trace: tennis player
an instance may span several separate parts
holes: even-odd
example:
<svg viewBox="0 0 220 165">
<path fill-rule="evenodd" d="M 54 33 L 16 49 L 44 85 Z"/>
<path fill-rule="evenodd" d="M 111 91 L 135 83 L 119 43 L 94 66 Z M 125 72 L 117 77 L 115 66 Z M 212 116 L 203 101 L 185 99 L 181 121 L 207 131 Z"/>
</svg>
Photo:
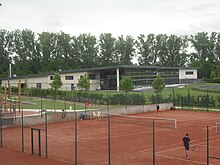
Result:
<svg viewBox="0 0 220 165">
<path fill-rule="evenodd" d="M 186 134 L 183 138 L 183 144 L 185 148 L 186 156 L 186 158 L 189 158 L 189 150 L 190 144 L 192 144 L 190 140 L 189 135 L 187 132 Z"/>
<path fill-rule="evenodd" d="M 157 114 L 159 112 L 160 106 L 158 105 L 156 106 Z"/>
</svg>

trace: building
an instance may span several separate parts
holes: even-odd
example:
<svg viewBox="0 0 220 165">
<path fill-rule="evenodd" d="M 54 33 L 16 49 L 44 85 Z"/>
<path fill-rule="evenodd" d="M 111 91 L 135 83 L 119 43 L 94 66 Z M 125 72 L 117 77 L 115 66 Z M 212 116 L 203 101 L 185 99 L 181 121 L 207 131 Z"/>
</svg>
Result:
<svg viewBox="0 0 220 165">
<path fill-rule="evenodd" d="M 63 83 L 62 90 L 73 90 L 77 88 L 78 79 L 83 75 L 88 74 L 90 79 L 90 90 L 94 91 L 97 90 L 115 90 L 119 91 L 119 81 L 123 76 L 127 76 L 131 77 L 133 84 L 135 88 L 147 86 L 151 85 L 158 74 L 165 80 L 165 85 L 174 84 L 189 83 L 193 83 L 197 81 L 197 68 L 169 67 L 146 66 L 126 65 L 119 65 L 117 66 L 100 67 L 83 69 L 62 71 L 58 72 L 61 77 Z M 9 82 L 11 86 L 17 86 L 20 79 L 22 88 L 26 87 L 29 88 L 33 87 L 37 88 L 44 89 L 50 88 L 50 83 L 53 81 L 54 73 L 49 73 L 47 74 L 34 75 L 4 78 L 0 79 L 2 81 L 2 85 L 8 86 Z"/>
</svg>

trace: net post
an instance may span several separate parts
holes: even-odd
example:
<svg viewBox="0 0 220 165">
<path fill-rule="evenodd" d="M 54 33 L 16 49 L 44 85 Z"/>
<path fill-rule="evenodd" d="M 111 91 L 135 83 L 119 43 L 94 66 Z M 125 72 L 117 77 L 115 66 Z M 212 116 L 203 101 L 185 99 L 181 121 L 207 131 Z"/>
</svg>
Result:
<svg viewBox="0 0 220 165">
<path fill-rule="evenodd" d="M 177 122 L 175 118 L 174 121 L 174 129 L 177 129 Z"/>
</svg>

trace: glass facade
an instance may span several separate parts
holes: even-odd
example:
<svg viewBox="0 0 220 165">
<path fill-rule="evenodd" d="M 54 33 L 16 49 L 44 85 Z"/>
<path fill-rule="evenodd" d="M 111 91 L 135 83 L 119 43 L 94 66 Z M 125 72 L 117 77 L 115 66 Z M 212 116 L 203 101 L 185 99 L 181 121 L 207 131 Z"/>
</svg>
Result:
<svg viewBox="0 0 220 165">
<path fill-rule="evenodd" d="M 155 79 L 157 74 L 157 70 L 154 68 L 147 68 L 149 69 L 143 68 L 125 68 L 124 71 L 125 74 L 123 75 L 130 77 L 132 80 L 134 86 L 137 87 L 142 87 L 146 86 L 151 85 L 151 84 L 154 80 Z"/>
<path fill-rule="evenodd" d="M 162 68 L 124 68 L 124 75 L 130 77 L 131 77 L 134 86 L 137 87 L 151 86 L 152 82 L 154 81 L 157 75 L 160 75 L 164 80 L 166 85 L 167 84 L 175 84 L 179 83 L 179 71 L 178 69 Z"/>
<path fill-rule="evenodd" d="M 170 84 L 178 84 L 179 82 L 179 69 L 163 68 L 159 68 L 158 70 L 158 74 L 165 80 L 165 84 L 169 85 Z"/>
<path fill-rule="evenodd" d="M 117 84 L 117 82 L 116 69 L 110 69 L 106 70 L 102 70 L 100 71 L 100 75 L 101 89 L 104 90 L 116 90 Z"/>
<path fill-rule="evenodd" d="M 131 78 L 134 86 L 136 88 L 150 86 L 155 79 L 157 75 L 160 75 L 164 80 L 166 85 L 173 84 L 179 84 L 179 68 L 159 67 L 130 67 L 126 66 L 124 67 L 119 67 L 119 75 L 120 75 L 119 79 L 120 81 L 123 76 L 127 76 Z M 113 67 L 115 68 L 112 68 L 100 70 L 100 81 L 101 89 L 104 90 L 116 90 L 117 88 L 117 75 L 116 70 L 117 72 L 117 67 Z"/>
</svg>

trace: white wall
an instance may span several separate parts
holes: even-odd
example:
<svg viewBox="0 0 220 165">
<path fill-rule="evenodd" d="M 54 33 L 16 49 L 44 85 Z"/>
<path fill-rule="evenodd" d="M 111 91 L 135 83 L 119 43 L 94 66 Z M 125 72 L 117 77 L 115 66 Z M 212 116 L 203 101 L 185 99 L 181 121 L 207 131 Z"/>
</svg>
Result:
<svg viewBox="0 0 220 165">
<path fill-rule="evenodd" d="M 179 79 L 197 79 L 197 69 L 179 69 Z M 193 72 L 193 74 L 187 75 L 186 76 L 186 72 Z"/>
<path fill-rule="evenodd" d="M 27 84 L 28 89 L 29 88 L 33 87 L 35 88 L 38 86 L 35 84 L 40 83 L 41 83 L 41 85 L 42 89 L 46 89 L 50 87 L 49 83 L 48 82 L 48 77 L 36 77 L 32 78 L 28 78 L 18 79 L 20 78 L 16 79 L 14 78 L 9 80 L 11 88 L 12 87 L 18 87 L 19 80 L 21 80 L 21 83 L 26 84 Z M 2 80 L 2 83 L 3 87 L 5 83 L 7 87 L 8 85 L 8 80 Z"/>
<path fill-rule="evenodd" d="M 11 87 L 18 87 L 19 80 L 21 80 L 21 83 L 26 84 L 28 88 L 34 87 L 35 88 L 37 87 L 37 83 L 41 83 L 41 89 L 47 89 L 51 87 L 50 84 L 53 80 L 50 80 L 50 77 L 55 75 L 52 74 L 44 77 L 22 78 L 24 79 L 15 78 L 11 79 L 10 78 L 10 83 Z M 80 79 L 80 76 L 83 76 L 88 73 L 86 72 L 79 72 L 75 73 L 72 73 L 60 74 L 61 78 L 62 83 L 63 81 L 63 87 L 62 85 L 61 90 L 71 90 L 71 84 L 74 84 L 75 87 L 77 87 L 78 80 Z M 96 79 L 92 80 L 90 80 L 90 90 L 94 91 L 95 90 L 99 88 L 100 88 L 100 73 L 98 72 L 92 72 L 90 73 L 96 74 Z M 6 83 L 6 88 L 8 85 L 8 80 L 2 80 L 2 85 L 3 87 Z M 73 76 L 73 80 L 66 80 L 66 76 Z"/>
</svg>

